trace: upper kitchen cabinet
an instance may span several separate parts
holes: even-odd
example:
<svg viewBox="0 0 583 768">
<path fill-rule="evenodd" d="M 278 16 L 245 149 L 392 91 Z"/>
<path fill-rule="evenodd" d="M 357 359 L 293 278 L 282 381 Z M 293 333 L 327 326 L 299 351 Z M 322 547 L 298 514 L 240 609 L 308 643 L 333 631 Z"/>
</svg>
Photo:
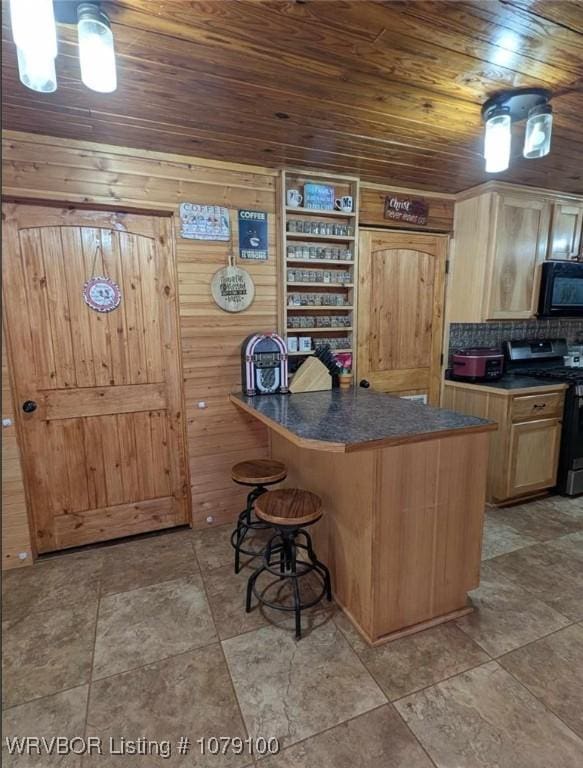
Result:
<svg viewBox="0 0 583 768">
<path fill-rule="evenodd" d="M 535 316 L 538 302 L 540 264 L 547 258 L 572 258 L 580 246 L 581 217 L 583 213 L 583 200 L 574 197 L 566 198 L 502 184 L 487 184 L 463 197 L 456 203 L 452 255 L 447 296 L 447 321 L 452 322 L 481 322 L 489 320 L 518 320 Z"/>
<path fill-rule="evenodd" d="M 583 253 L 583 202 L 563 202 L 559 201 L 552 204 L 551 230 L 549 242 L 548 259 L 558 259 L 571 260 L 580 258 Z"/>
<path fill-rule="evenodd" d="M 490 248 L 489 268 L 486 274 L 485 289 L 485 320 L 530 318 L 534 312 L 537 303 L 536 266 L 545 259 L 547 247 L 549 226 L 549 203 L 534 198 L 495 194 L 493 202 L 493 218 Z"/>
</svg>

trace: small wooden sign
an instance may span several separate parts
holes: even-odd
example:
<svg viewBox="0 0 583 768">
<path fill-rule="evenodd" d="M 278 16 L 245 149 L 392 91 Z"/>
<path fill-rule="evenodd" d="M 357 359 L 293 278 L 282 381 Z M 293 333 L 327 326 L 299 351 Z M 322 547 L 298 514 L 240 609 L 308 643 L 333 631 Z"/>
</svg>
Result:
<svg viewBox="0 0 583 768">
<path fill-rule="evenodd" d="M 429 208 L 429 204 L 425 198 L 410 198 L 394 195 L 385 197 L 384 218 L 399 221 L 403 221 L 417 225 L 426 225 L 428 220 Z"/>
<path fill-rule="evenodd" d="M 214 273 L 211 283 L 211 292 L 214 300 L 221 309 L 228 312 L 239 312 L 248 308 L 254 300 L 255 286 L 249 273 L 243 269 L 235 266 L 228 266 Z"/>
</svg>

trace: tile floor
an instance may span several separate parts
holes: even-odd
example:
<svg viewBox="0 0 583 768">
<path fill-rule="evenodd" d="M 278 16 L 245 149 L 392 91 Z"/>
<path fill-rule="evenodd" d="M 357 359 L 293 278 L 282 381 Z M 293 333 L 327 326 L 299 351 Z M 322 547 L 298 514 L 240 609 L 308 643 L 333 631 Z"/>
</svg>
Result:
<svg viewBox="0 0 583 768">
<path fill-rule="evenodd" d="M 514 768 L 580 768 L 583 764 L 583 500 L 553 498 L 502 510 L 488 509 L 481 587 L 472 595 L 478 611 L 461 619 L 372 650 L 334 606 L 320 605 L 305 617 L 305 638 L 296 643 L 289 617 L 276 611 L 244 613 L 244 590 L 247 573 L 233 575 L 229 528 L 177 532 L 53 558 L 27 569 L 3 575 L 3 736 L 96 736 L 119 745 L 121 739 L 170 740 L 174 745 L 182 735 L 193 741 L 189 755 L 156 756 L 70 755 L 19 758 L 3 753 L 3 765 L 50 768 L 175 765 L 243 768 L 256 763 L 267 768 Z M 281 752 L 258 760 L 246 754 L 202 755 L 195 739 L 212 736 L 278 738 Z"/>
</svg>

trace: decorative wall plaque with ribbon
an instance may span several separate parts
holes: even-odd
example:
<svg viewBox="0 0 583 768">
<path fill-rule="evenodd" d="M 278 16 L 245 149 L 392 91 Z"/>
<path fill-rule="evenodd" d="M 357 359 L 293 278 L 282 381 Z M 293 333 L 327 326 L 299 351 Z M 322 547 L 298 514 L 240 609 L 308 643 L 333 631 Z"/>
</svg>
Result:
<svg viewBox="0 0 583 768">
<path fill-rule="evenodd" d="M 110 312 L 116 309 L 121 303 L 121 291 L 119 285 L 107 275 L 95 276 L 95 270 L 98 254 L 102 247 L 97 245 L 95 253 L 91 272 L 91 276 L 84 285 L 83 292 L 83 297 L 86 304 L 93 310 L 102 313 Z"/>
</svg>

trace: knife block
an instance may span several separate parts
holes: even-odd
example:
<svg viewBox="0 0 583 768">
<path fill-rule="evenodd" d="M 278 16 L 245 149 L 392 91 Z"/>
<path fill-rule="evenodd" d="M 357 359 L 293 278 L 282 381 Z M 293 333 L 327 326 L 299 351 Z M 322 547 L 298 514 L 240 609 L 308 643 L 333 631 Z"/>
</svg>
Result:
<svg viewBox="0 0 583 768">
<path fill-rule="evenodd" d="M 330 390 L 332 387 L 332 378 L 327 368 L 321 361 L 314 357 L 309 357 L 297 370 L 292 379 L 289 389 L 290 393 L 295 393 L 321 391 Z"/>
</svg>

